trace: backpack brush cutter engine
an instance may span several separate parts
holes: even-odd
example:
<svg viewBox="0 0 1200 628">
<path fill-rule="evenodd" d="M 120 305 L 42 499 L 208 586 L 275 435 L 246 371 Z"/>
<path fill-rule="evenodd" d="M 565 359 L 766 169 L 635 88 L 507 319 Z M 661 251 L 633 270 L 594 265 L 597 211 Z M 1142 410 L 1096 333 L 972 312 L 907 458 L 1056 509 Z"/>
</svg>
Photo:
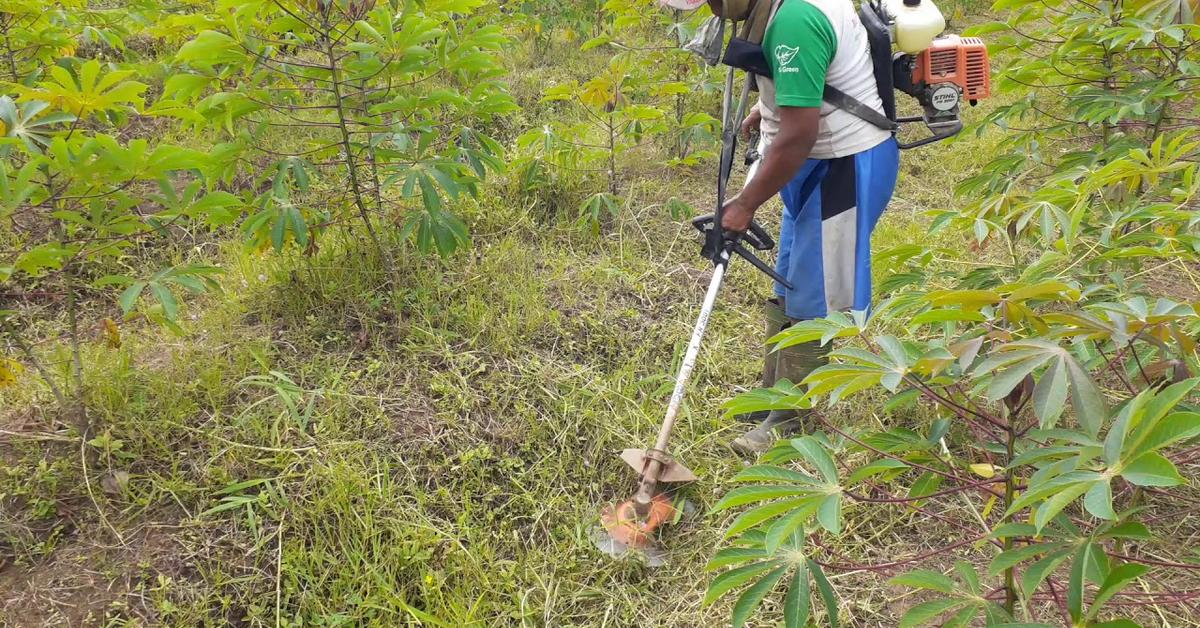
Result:
<svg viewBox="0 0 1200 628">
<path fill-rule="evenodd" d="M 923 109 L 923 116 L 901 117 L 896 119 L 898 123 L 923 122 L 930 130 L 933 136 L 913 143 L 903 144 L 903 148 L 912 148 L 941 140 L 954 135 L 962 130 L 963 124 L 960 115 L 962 103 L 966 101 L 973 106 L 990 95 L 990 65 L 986 46 L 981 39 L 948 35 L 934 40 L 930 48 L 916 55 L 897 54 L 893 61 L 894 89 L 914 97 Z"/>
<path fill-rule="evenodd" d="M 746 234 L 723 232 L 720 218 L 736 151 L 738 129 L 754 86 L 753 76 L 746 77 L 738 103 L 734 102 L 735 69 L 747 70 L 751 75 L 767 76 L 760 45 L 769 15 L 783 0 L 724 0 L 725 15 L 711 19 L 687 48 L 702 55 L 712 65 L 718 58 L 730 68 L 725 81 L 722 117 L 722 144 L 715 213 L 692 221 L 704 238 L 702 256 L 712 261 L 715 267 L 653 449 L 625 449 L 620 456 L 639 476 L 638 489 L 632 498 L 603 508 L 599 525 L 593 531 L 593 541 L 600 550 L 615 557 L 631 551 L 645 556 L 651 566 L 664 564 L 664 555 L 654 547 L 653 536 L 658 527 L 676 520 L 682 512 L 679 503 L 660 491 L 662 483 L 694 482 L 696 475 L 668 454 L 668 443 L 683 404 L 684 396 L 701 347 L 709 319 L 732 257 L 741 257 L 785 287 L 792 288 L 788 281 L 751 252 L 772 250 L 774 243 L 763 228 L 754 222 Z M 986 47 L 981 40 L 950 35 L 932 39 L 932 45 L 917 54 L 893 53 L 893 32 L 897 24 L 880 0 L 865 0 L 858 13 L 867 32 L 874 72 L 884 110 L 883 114 L 827 84 L 823 100 L 894 134 L 907 123 L 922 123 L 932 135 L 913 142 L 899 142 L 900 149 L 916 148 L 951 137 L 962 130 L 961 107 L 964 100 L 972 105 L 990 95 L 990 69 Z M 923 109 L 922 116 L 897 117 L 895 91 L 913 96 Z M 741 23 L 742 28 L 729 41 L 722 58 L 719 51 L 724 44 L 724 18 Z M 703 0 L 659 0 L 678 9 L 696 8 Z M 889 0 L 913 7 L 931 0 Z M 747 166 L 758 157 L 753 148 L 747 156 Z"/>
</svg>

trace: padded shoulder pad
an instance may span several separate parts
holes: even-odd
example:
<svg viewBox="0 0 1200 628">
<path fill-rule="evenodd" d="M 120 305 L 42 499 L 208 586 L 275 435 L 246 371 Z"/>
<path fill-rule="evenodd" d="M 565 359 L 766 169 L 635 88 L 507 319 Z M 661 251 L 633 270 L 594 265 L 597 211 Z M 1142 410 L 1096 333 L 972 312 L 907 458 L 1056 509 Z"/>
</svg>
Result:
<svg viewBox="0 0 1200 628">
<path fill-rule="evenodd" d="M 868 0 L 862 3 L 859 12 L 860 20 L 867 31 L 873 67 L 873 71 L 885 114 L 891 120 L 896 120 L 896 105 L 894 89 L 893 64 L 891 38 L 883 13 L 883 9 L 877 0 Z"/>
</svg>

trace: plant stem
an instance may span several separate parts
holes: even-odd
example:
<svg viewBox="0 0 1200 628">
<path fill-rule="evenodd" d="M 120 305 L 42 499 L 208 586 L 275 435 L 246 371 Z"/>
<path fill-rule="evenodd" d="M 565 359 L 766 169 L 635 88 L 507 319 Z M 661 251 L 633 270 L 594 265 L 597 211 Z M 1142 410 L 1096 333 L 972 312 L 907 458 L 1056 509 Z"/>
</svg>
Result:
<svg viewBox="0 0 1200 628">
<path fill-rule="evenodd" d="M 613 114 L 610 112 L 608 116 L 608 128 L 609 134 L 608 147 L 609 193 L 615 197 L 617 194 L 616 163 L 615 150 L 615 137 L 616 133 L 615 126 L 613 122 Z"/>
<path fill-rule="evenodd" d="M 20 77 L 15 57 L 15 52 L 12 46 L 11 39 L 8 34 L 11 24 L 6 26 L 3 33 L 5 44 L 6 56 L 8 63 L 11 76 L 13 83 L 20 83 Z"/>
<path fill-rule="evenodd" d="M 73 382 L 75 399 L 74 420 L 81 439 L 86 444 L 91 436 L 91 427 L 86 408 L 86 402 L 80 339 L 79 334 L 79 326 L 75 288 L 71 281 L 71 275 L 68 273 L 64 275 L 66 283 L 65 287 L 67 304 L 68 324 L 68 333 L 72 357 L 71 370 L 71 378 Z M 86 459 L 90 464 L 95 462 L 96 452 L 89 450 Z"/>
<path fill-rule="evenodd" d="M 400 307 L 396 295 L 399 285 L 395 262 L 391 254 L 383 244 L 373 225 L 361 188 L 357 162 L 352 149 L 351 138 L 341 88 L 341 78 L 337 57 L 334 53 L 332 31 L 326 18 L 323 24 L 324 32 L 325 52 L 331 77 L 335 106 L 341 138 L 341 143 L 350 182 L 352 196 L 361 219 L 385 267 L 391 284 L 392 302 L 396 322 L 400 321 Z"/>
<path fill-rule="evenodd" d="M 685 109 L 684 94 L 677 94 L 675 98 L 675 117 L 676 125 L 681 131 L 678 137 L 678 158 L 682 160 L 686 159 L 690 148 L 688 139 L 682 131 Z M 685 42 L 679 41 L 679 26 L 682 19 L 682 11 L 677 9 L 674 12 L 674 21 L 676 29 L 675 41 L 671 45 L 681 45 Z M 675 69 L 675 78 L 676 82 L 682 83 L 685 77 L 685 66 L 676 62 Z"/>
<path fill-rule="evenodd" d="M 1126 510 L 1132 512 L 1136 511 L 1139 506 L 1140 506 L 1145 493 L 1143 487 L 1139 486 L 1135 486 L 1132 492 L 1128 506 Z M 1125 553 L 1125 538 L 1114 538 L 1113 545 L 1113 552 L 1117 554 Z"/>
<path fill-rule="evenodd" d="M 1006 432 L 1006 466 L 1011 465 L 1011 461 L 1015 458 L 1016 428 L 1014 419 L 1009 413 L 1007 408 L 1001 404 L 1001 414 L 1007 425 Z M 1017 602 L 1016 576 L 1015 565 L 1007 568 L 1004 573 L 1006 594 L 1004 607 L 1011 617 Z M 1016 475 L 1010 467 L 1005 475 L 1004 512 L 1008 511 L 1015 498 L 1016 486 Z M 1004 539 L 1004 550 L 1009 552 L 1013 547 L 1013 538 L 1009 536 Z M 1011 520 L 1011 516 L 1006 516 L 1003 521 L 1007 522 Z"/>
<path fill-rule="evenodd" d="M 69 404 L 63 391 L 56 383 L 51 375 L 34 353 L 31 346 L 21 336 L 8 317 L 1 319 L 3 330 L 29 362 L 50 390 L 61 410 L 65 412 Z"/>
</svg>

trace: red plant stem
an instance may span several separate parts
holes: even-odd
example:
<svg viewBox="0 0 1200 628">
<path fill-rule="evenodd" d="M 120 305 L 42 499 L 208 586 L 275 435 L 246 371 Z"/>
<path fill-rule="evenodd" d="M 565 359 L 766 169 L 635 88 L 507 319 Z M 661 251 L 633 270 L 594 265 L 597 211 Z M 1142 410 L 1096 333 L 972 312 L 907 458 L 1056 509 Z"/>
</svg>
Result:
<svg viewBox="0 0 1200 628">
<path fill-rule="evenodd" d="M 951 409 L 962 418 L 973 423 L 976 423 L 971 417 L 976 417 L 996 428 L 1002 430 L 1007 430 L 1007 426 L 990 416 L 980 412 L 976 412 L 959 404 L 952 400 L 939 394 L 919 380 L 909 376 L 905 376 L 904 380 L 914 387 L 922 391 L 926 396 Z"/>
<path fill-rule="evenodd" d="M 994 587 L 990 592 L 983 596 L 986 600 L 996 601 L 992 599 L 998 596 L 1003 596 L 1007 594 L 1007 589 L 1004 587 Z"/>
<path fill-rule="evenodd" d="M 1200 594 L 1200 590 L 1193 589 L 1184 591 L 1164 592 L 1130 591 L 1122 591 L 1115 594 L 1118 596 L 1145 598 L 1150 597 L 1165 597 L 1170 598 Z"/>
<path fill-rule="evenodd" d="M 1200 499 L 1191 498 L 1180 495 L 1173 494 L 1163 490 L 1144 487 L 1144 492 L 1167 497 L 1176 500 L 1193 504 L 1200 504 Z"/>
<path fill-rule="evenodd" d="M 1054 579 L 1051 577 L 1046 579 L 1046 584 L 1049 589 L 1054 600 L 1059 609 L 1062 613 L 1066 626 L 1070 626 L 1072 622 L 1068 606 L 1061 597 L 1054 583 Z M 1033 596 L 1034 592 L 1027 592 L 1028 595 Z"/>
<path fill-rule="evenodd" d="M 1166 513 L 1163 514 L 1145 518 L 1141 520 L 1143 524 L 1150 524 L 1165 520 L 1178 520 L 1192 514 L 1195 509 L 1184 509 L 1184 510 Z"/>
<path fill-rule="evenodd" d="M 834 426 L 826 419 L 818 415 L 819 420 L 827 427 L 848 440 L 876 454 L 884 457 L 902 462 L 913 468 L 924 470 L 935 474 L 958 482 L 962 481 L 960 477 L 954 474 L 939 470 L 923 465 L 906 460 L 902 458 L 875 448 L 853 437 Z M 985 488 L 980 489 L 999 498 L 1003 496 L 993 490 Z"/>
<path fill-rule="evenodd" d="M 1200 570 L 1200 564 L 1192 564 L 1164 561 L 1130 556 L 1111 552 L 1110 556 L 1119 558 L 1127 561 L 1149 565 L 1169 568 L 1191 570 Z"/>
<path fill-rule="evenodd" d="M 1125 350 L 1123 349 L 1118 352 L 1115 357 L 1110 359 L 1102 347 L 1097 346 L 1097 348 L 1106 361 L 1106 366 L 1131 393 L 1136 396 L 1138 393 L 1126 376 L 1116 365 L 1116 361 L 1123 357 Z"/>
<path fill-rule="evenodd" d="M 961 530 L 968 531 L 968 533 L 974 529 L 953 521 L 947 517 L 932 512 L 926 509 L 913 505 L 912 508 L 923 515 L 937 519 L 953 526 Z M 998 548 L 1003 548 L 1003 544 L 1000 540 L 992 538 L 987 541 Z"/>
<path fill-rule="evenodd" d="M 885 571 L 924 560 L 952 550 L 967 545 L 983 540 L 990 536 L 990 532 L 975 537 L 957 542 L 904 560 L 872 565 L 849 563 L 827 563 L 814 559 L 820 566 L 842 571 Z M 831 551 L 817 540 L 813 542 L 825 550 Z"/>
<path fill-rule="evenodd" d="M 1145 599 L 1134 601 L 1121 601 L 1115 598 L 1109 601 L 1109 604 L 1119 607 L 1136 607 L 1165 604 L 1182 604 L 1190 600 L 1200 598 L 1200 590 L 1171 594 L 1162 594 L 1162 597 L 1157 597 L 1150 599 Z"/>
<path fill-rule="evenodd" d="M 1200 446 L 1196 446 L 1179 452 L 1179 455 L 1194 454 L 1200 453 Z"/>
<path fill-rule="evenodd" d="M 941 514 L 933 512 L 925 508 L 910 503 L 907 507 L 923 515 L 943 522 L 947 524 L 969 533 L 974 533 L 976 529 L 963 524 L 951 518 Z M 1003 547 L 1003 543 L 996 539 L 990 539 L 989 542 L 998 547 Z M 878 485 L 867 483 L 873 488 L 877 490 L 883 490 Z"/>
<path fill-rule="evenodd" d="M 843 490 L 843 493 L 856 501 L 872 503 L 903 503 L 924 500 L 932 498 L 955 494 L 963 492 L 1005 480 L 1002 478 L 993 478 L 932 493 L 927 495 L 910 497 L 898 497 L 872 498 L 857 494 L 848 490 Z"/>
<path fill-rule="evenodd" d="M 1172 456 L 1167 456 L 1176 466 L 1185 465 L 1200 460 L 1200 447 L 1193 447 L 1177 453 Z"/>
</svg>

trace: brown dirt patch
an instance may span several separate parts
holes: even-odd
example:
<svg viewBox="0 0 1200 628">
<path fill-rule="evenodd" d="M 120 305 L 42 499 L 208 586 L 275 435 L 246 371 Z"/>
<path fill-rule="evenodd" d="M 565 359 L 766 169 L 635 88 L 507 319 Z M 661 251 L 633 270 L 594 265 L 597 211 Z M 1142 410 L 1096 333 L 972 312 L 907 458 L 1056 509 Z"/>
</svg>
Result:
<svg viewBox="0 0 1200 628">
<path fill-rule="evenodd" d="M 157 614 L 152 602 L 143 592 L 143 585 L 153 583 L 161 576 L 176 576 L 188 570 L 173 534 L 174 527 L 147 525 L 132 533 L 126 533 L 123 545 L 110 538 L 74 538 L 66 540 L 44 561 L 31 565 L 11 564 L 0 570 L 0 626 L 88 626 L 101 624 L 110 611 L 151 621 Z"/>
</svg>

